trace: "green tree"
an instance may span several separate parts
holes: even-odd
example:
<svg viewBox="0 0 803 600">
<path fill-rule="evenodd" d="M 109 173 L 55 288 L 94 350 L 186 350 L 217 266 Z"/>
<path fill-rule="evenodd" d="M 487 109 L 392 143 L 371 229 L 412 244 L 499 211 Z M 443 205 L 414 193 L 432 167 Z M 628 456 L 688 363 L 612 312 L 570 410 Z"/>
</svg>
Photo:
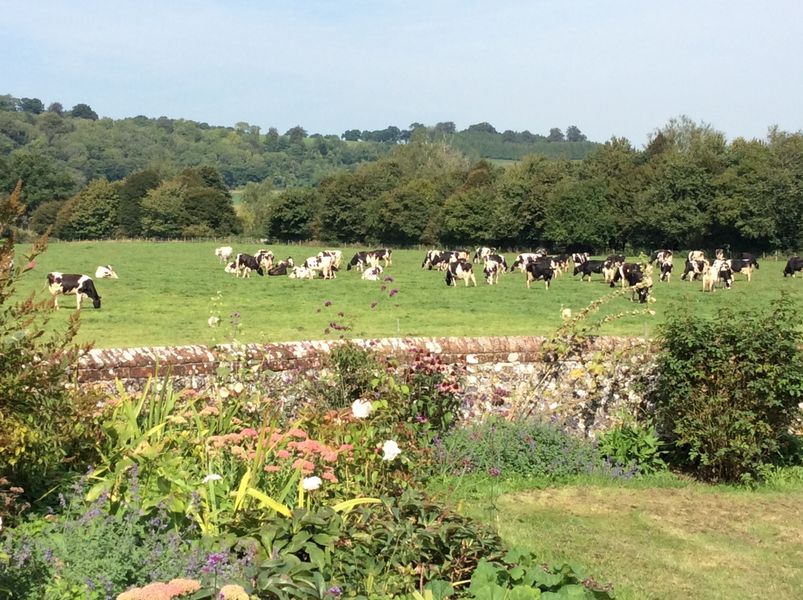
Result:
<svg viewBox="0 0 803 600">
<path fill-rule="evenodd" d="M 47 108 L 47 112 L 56 114 L 59 116 L 64 116 L 64 110 L 63 105 L 59 102 L 52 102 Z"/>
<path fill-rule="evenodd" d="M 302 241 L 319 238 L 314 217 L 318 212 L 319 200 L 316 190 L 308 189 L 292 189 L 284 192 L 276 197 L 271 203 L 267 220 L 266 237 L 271 241 L 290 242 Z"/>
<path fill-rule="evenodd" d="M 259 183 L 249 182 L 243 191 L 239 214 L 243 225 L 243 232 L 247 235 L 253 237 L 262 237 L 269 228 L 269 219 L 271 212 L 271 204 L 274 197 L 274 189 L 272 183 L 268 180 Z"/>
<path fill-rule="evenodd" d="M 571 125 L 566 129 L 566 133 L 565 137 L 567 142 L 579 142 L 586 141 L 587 137 L 583 134 L 577 126 Z"/>
<path fill-rule="evenodd" d="M 3 191 L 13 189 L 17 181 L 21 180 L 23 184 L 21 198 L 26 207 L 26 211 L 30 213 L 40 204 L 45 201 L 66 199 L 75 193 L 77 187 L 76 183 L 63 166 L 50 157 L 42 153 L 25 150 L 20 150 L 12 153 L 6 173 L 0 173 L 0 179 Z"/>
<path fill-rule="evenodd" d="M 88 104 L 80 103 L 74 106 L 69 113 L 71 117 L 92 120 L 98 120 L 98 115 Z"/>
<path fill-rule="evenodd" d="M 183 229 L 188 222 L 185 212 L 184 203 L 184 186 L 179 180 L 172 180 L 161 183 L 157 188 L 150 190 L 142 201 L 141 208 L 141 230 L 143 236 L 159 238 L 177 238 L 181 236 Z"/>
<path fill-rule="evenodd" d="M 19 110 L 23 112 L 32 114 L 37 115 L 42 113 L 45 109 L 44 105 L 40 99 L 36 98 L 21 98 L 19 102 Z"/>
<path fill-rule="evenodd" d="M 121 231 L 126 237 L 137 237 L 142 234 L 141 223 L 141 203 L 149 191 L 158 187 L 161 182 L 161 177 L 158 171 L 151 169 L 146 169 L 131 174 L 120 183 L 118 189 L 120 200 L 118 219 Z"/>
<path fill-rule="evenodd" d="M 547 137 L 547 141 L 552 142 L 561 142 L 565 141 L 564 134 L 560 128 L 551 128 Z"/>
<path fill-rule="evenodd" d="M 550 195 L 544 211 L 544 236 L 548 242 L 548 247 L 558 251 L 573 251 L 591 249 L 598 251 L 605 250 L 612 236 L 614 228 L 611 212 L 605 204 L 604 187 L 598 182 L 587 180 L 579 180 L 566 178 L 557 184 Z"/>
<path fill-rule="evenodd" d="M 117 217 L 119 205 L 119 198 L 116 187 L 104 179 L 91 181 L 88 186 L 71 199 L 67 201 L 59 212 L 54 228 L 54 234 L 63 239 L 102 239 L 114 236 L 117 231 Z"/>
</svg>

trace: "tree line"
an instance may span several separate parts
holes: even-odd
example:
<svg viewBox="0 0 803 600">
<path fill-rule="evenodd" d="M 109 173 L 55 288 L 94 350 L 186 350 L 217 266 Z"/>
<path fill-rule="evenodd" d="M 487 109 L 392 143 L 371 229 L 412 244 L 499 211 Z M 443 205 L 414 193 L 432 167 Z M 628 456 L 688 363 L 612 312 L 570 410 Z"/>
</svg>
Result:
<svg viewBox="0 0 803 600">
<path fill-rule="evenodd" d="M 471 161 L 448 145 L 424 140 L 401 146 L 376 162 L 326 178 L 316 188 L 284 191 L 273 198 L 264 216 L 266 237 L 279 241 L 319 240 L 336 243 L 451 246 L 486 244 L 508 249 L 544 246 L 555 251 L 641 250 L 662 247 L 679 249 L 720 247 L 759 251 L 803 249 L 803 134 L 771 130 L 765 140 L 736 139 L 729 144 L 722 133 L 681 116 L 655 132 L 643 150 L 636 150 L 627 139 L 615 138 L 598 147 L 582 160 L 551 160 L 533 154 L 506 169 L 485 160 Z"/>
</svg>

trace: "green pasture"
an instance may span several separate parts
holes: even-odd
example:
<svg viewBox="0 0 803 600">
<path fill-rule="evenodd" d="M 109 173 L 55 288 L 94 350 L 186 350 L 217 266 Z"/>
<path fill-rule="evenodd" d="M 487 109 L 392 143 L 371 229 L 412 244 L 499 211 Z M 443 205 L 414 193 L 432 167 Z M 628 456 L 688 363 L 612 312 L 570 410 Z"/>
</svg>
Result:
<svg viewBox="0 0 803 600">
<path fill-rule="evenodd" d="M 18 286 L 18 294 L 46 294 L 45 275 L 52 270 L 93 275 L 96 265 L 112 264 L 120 279 L 95 281 L 103 300 L 101 310 L 83 309 L 80 339 L 102 347 L 122 347 L 225 342 L 233 338 L 245 342 L 335 338 L 343 334 L 349 337 L 527 335 L 547 335 L 560 325 L 562 307 L 577 312 L 612 290 L 596 276 L 589 284 L 567 273 L 557 278 L 548 292 L 539 281 L 528 290 L 520 272 L 504 274 L 497 286 L 484 284 L 480 266 L 475 266 L 478 288 L 447 288 L 442 272 L 420 269 L 425 250 L 398 250 L 393 252 L 393 264 L 385 273 L 393 282 L 367 282 L 360 279 L 360 273 L 344 267 L 356 249 L 343 247 L 344 265 L 335 280 L 294 281 L 286 277 L 258 277 L 239 279 L 225 272 L 213 252 L 220 242 L 53 242 Z M 655 302 L 648 305 L 655 315 L 631 315 L 605 323 L 601 333 L 651 336 L 669 312 L 688 311 L 709 315 L 724 307 L 741 305 L 763 309 L 784 290 L 803 308 L 803 279 L 782 278 L 783 261 L 762 261 L 750 284 L 737 274 L 733 290 L 704 293 L 700 282 L 680 282 L 681 264 L 677 260 L 672 283 L 655 283 Z M 299 263 L 323 248 L 318 246 L 271 246 L 278 260 L 291 255 Z M 624 313 L 645 307 L 618 296 L 605 304 L 599 315 Z M 61 311 L 52 319 L 52 326 L 61 327 L 75 307 L 75 297 L 60 297 Z M 257 244 L 232 244 L 236 251 L 255 253 Z M 219 327 L 210 328 L 207 321 L 213 315 L 221 318 Z M 331 329 L 332 321 L 351 327 L 344 332 Z M 399 291 L 393 298 L 388 294 L 393 288 Z"/>
</svg>

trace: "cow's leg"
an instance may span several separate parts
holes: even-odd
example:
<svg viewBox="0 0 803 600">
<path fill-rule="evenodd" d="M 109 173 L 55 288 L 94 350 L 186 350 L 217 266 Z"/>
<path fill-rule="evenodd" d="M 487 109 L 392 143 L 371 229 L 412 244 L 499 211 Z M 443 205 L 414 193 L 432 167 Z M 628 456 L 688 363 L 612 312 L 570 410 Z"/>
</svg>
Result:
<svg viewBox="0 0 803 600">
<path fill-rule="evenodd" d="M 80 293 L 76 293 L 76 310 L 80 310 L 83 296 L 84 295 Z"/>
<path fill-rule="evenodd" d="M 54 304 L 54 308 L 55 310 L 59 310 L 58 297 L 58 295 L 54 293 L 53 298 Z"/>
</svg>

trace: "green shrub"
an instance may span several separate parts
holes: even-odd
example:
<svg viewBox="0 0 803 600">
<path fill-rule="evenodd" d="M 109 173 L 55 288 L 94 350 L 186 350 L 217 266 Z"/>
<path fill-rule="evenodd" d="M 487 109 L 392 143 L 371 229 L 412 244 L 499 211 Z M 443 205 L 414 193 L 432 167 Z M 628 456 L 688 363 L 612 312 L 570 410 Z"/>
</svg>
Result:
<svg viewBox="0 0 803 600">
<path fill-rule="evenodd" d="M 660 331 L 662 348 L 657 360 L 656 375 L 647 396 L 654 409 L 660 433 L 668 438 L 673 451 L 670 456 L 676 464 L 707 480 L 735 482 L 752 479 L 763 465 L 776 459 L 789 429 L 799 413 L 798 404 L 803 398 L 803 336 L 801 332 L 799 312 L 785 296 L 763 313 L 742 310 L 722 310 L 714 320 L 700 318 L 689 312 L 680 312 L 670 318 Z"/>
<path fill-rule="evenodd" d="M 664 444 L 651 424 L 643 423 L 632 420 L 628 420 L 602 433 L 598 441 L 598 447 L 601 455 L 610 461 L 622 465 L 634 465 L 640 474 L 651 474 L 666 469 L 667 465 L 662 458 Z"/>
<path fill-rule="evenodd" d="M 8 236 L 0 239 L 0 473 L 11 482 L 24 488 L 28 498 L 35 498 L 50 487 L 64 472 L 83 468 L 92 452 L 94 399 L 70 389 L 71 377 L 80 354 L 87 349 L 73 344 L 79 323 L 77 312 L 71 316 L 66 329 L 52 333 L 45 333 L 53 308 L 50 300 L 39 301 L 33 296 L 13 301 L 16 284 L 34 268 L 36 257 L 46 248 L 46 238 L 37 239 L 29 255 L 15 254 L 15 234 L 11 226 L 24 210 L 19 201 L 20 189 L 19 185 L 10 197 L 0 198 L 0 232 Z M 0 517 L 7 516 L 4 506 L 0 506 Z"/>
</svg>

